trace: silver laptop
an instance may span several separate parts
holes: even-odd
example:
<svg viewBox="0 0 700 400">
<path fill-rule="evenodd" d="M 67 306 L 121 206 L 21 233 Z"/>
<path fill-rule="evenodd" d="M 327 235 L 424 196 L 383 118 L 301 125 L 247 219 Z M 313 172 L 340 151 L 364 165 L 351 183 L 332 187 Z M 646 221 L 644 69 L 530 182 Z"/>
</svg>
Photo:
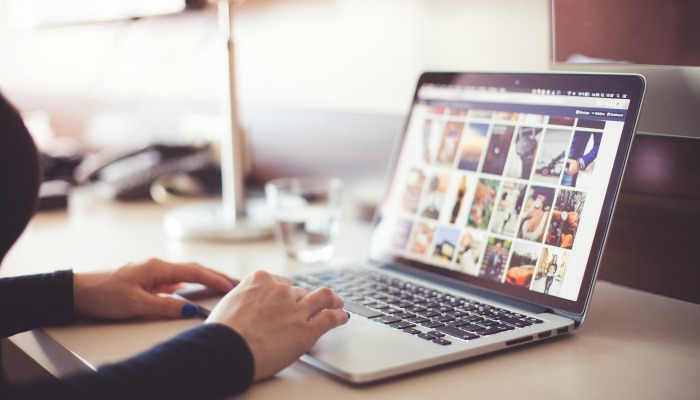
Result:
<svg viewBox="0 0 700 400">
<path fill-rule="evenodd" d="M 374 219 L 366 265 L 327 269 L 293 277 L 296 283 L 311 288 L 330 286 L 344 298 L 346 310 L 353 314 L 348 324 L 325 334 L 302 360 L 342 379 L 356 383 L 369 382 L 569 333 L 582 323 L 592 291 L 646 84 L 640 75 L 465 73 L 424 73 L 419 80 L 404 133 L 399 138 L 389 172 L 386 191 Z"/>
</svg>

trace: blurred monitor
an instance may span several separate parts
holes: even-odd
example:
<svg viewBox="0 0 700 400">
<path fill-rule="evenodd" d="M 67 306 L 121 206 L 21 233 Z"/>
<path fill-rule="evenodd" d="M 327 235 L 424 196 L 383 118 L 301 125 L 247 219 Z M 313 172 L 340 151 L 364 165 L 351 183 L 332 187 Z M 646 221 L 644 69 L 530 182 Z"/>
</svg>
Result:
<svg viewBox="0 0 700 400">
<path fill-rule="evenodd" d="M 637 131 L 648 133 L 700 137 L 700 0 L 552 0 L 552 39 L 553 69 L 578 71 L 639 73 L 647 77 L 647 90 Z"/>
</svg>

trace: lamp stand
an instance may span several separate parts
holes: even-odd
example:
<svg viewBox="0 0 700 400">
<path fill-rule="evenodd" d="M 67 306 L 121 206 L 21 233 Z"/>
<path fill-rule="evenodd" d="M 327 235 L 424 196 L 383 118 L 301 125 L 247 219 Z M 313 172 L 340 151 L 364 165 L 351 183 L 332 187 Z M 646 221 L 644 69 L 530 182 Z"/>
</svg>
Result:
<svg viewBox="0 0 700 400">
<path fill-rule="evenodd" d="M 218 0 L 218 20 L 220 35 L 225 46 L 222 75 L 223 79 L 220 106 L 222 129 L 220 145 L 220 156 L 222 179 L 222 202 L 197 203 L 178 207 L 165 214 L 164 225 L 167 235 L 181 239 L 248 240 L 265 238 L 272 235 L 272 220 L 263 199 L 246 202 L 245 191 L 245 180 L 247 161 L 247 148 L 244 132 L 238 120 L 235 84 L 234 59 L 234 51 L 232 33 L 233 8 L 230 0 Z"/>
</svg>

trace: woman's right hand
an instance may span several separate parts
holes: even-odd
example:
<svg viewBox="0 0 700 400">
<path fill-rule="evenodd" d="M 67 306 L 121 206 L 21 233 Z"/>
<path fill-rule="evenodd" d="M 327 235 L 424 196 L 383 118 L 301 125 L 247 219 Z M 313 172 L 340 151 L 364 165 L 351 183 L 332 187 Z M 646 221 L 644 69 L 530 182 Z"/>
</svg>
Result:
<svg viewBox="0 0 700 400">
<path fill-rule="evenodd" d="M 320 337 L 331 329 L 346 323 L 349 317 L 344 310 L 342 300 L 328 288 L 320 288 L 312 292 L 304 288 L 293 286 L 290 279 L 263 271 L 257 271 L 244 279 L 218 303 L 207 319 L 206 323 L 220 323 L 228 326 L 241 335 L 247 343 L 253 355 L 255 366 L 254 380 L 260 380 L 272 376 L 296 360 L 313 346 Z"/>
</svg>

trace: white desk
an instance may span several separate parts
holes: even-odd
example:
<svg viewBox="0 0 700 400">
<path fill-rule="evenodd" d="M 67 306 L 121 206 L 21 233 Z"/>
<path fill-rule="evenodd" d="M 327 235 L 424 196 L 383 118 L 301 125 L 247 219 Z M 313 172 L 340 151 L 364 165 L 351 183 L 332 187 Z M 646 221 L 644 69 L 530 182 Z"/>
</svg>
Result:
<svg viewBox="0 0 700 400">
<path fill-rule="evenodd" d="M 255 385 L 240 399 L 311 399 L 322 398 L 345 399 L 445 399 L 466 398 L 481 399 L 511 397 L 541 399 L 580 398 L 700 399 L 700 306 L 634 290 L 599 281 L 587 318 L 581 328 L 570 335 L 368 386 L 353 386 L 338 381 L 302 363 L 295 363 L 272 379 Z M 42 272 L 70 267 L 78 271 L 116 267 L 127 262 L 154 256 L 174 261 L 196 261 L 238 277 L 259 267 L 277 273 L 286 273 L 309 267 L 287 260 L 282 249 L 272 241 L 237 243 L 180 242 L 169 240 L 160 227 L 165 209 L 149 203 L 115 204 L 82 195 L 73 197 L 69 213 L 57 212 L 39 214 L 6 259 L 2 271 L 4 276 Z M 59 377 L 70 372 L 124 359 L 201 322 L 196 320 L 91 324 L 39 330 L 14 336 L 11 341 L 50 372 Z M 344 223 L 340 240 L 342 244 L 333 262 L 362 261 L 369 224 L 349 220 Z M 512 395 L 500 395 L 498 389 L 508 389 Z"/>
</svg>

